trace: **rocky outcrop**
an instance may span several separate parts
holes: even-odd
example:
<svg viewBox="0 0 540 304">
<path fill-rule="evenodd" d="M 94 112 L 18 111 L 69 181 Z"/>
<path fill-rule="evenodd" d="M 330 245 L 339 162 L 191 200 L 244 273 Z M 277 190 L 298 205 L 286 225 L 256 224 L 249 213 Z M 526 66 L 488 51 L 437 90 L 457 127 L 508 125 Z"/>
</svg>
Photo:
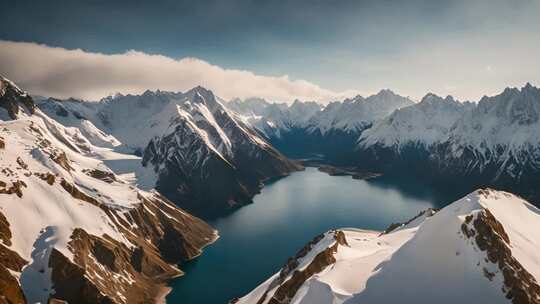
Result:
<svg viewBox="0 0 540 304">
<path fill-rule="evenodd" d="M 87 169 L 89 170 L 84 170 L 83 172 L 92 177 L 106 182 L 109 183 L 116 181 L 116 178 L 114 173 L 101 170 L 97 169 Z"/>
<path fill-rule="evenodd" d="M 0 194 L 6 194 L 10 195 L 11 194 L 16 194 L 20 199 L 23 195 L 23 188 L 26 188 L 27 186 L 25 182 L 21 180 L 18 180 L 11 182 L 11 186 L 8 186 L 6 182 L 0 181 Z"/>
<path fill-rule="evenodd" d="M 13 83 L 4 77 L 0 76 L 0 108 L 4 108 L 8 115 L 9 116 L 5 118 L 17 119 L 21 111 L 30 114 L 34 113 L 35 109 L 34 103 L 31 97 L 25 92 L 20 89 Z"/>
<path fill-rule="evenodd" d="M 49 172 L 45 172 L 47 173 L 35 173 L 33 174 L 39 177 L 43 180 L 47 182 L 48 184 L 52 186 L 55 182 L 56 180 L 56 176 Z"/>
</svg>

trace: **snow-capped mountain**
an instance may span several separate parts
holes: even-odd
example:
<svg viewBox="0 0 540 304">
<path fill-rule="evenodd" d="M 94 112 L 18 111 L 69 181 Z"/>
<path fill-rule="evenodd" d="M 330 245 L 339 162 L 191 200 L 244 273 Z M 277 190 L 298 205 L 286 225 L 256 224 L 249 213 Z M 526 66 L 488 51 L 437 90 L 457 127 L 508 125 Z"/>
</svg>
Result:
<svg viewBox="0 0 540 304">
<path fill-rule="evenodd" d="M 375 146 L 399 151 L 407 145 L 422 146 L 427 149 L 434 144 L 448 139 L 449 132 L 457 121 L 469 110 L 473 108 L 473 104 L 468 102 L 464 103 L 455 100 L 450 96 L 443 98 L 433 94 L 428 94 L 418 103 L 404 108 L 398 109 L 363 132 L 359 139 L 360 148 L 363 149 Z"/>
<path fill-rule="evenodd" d="M 230 302 L 239 304 L 292 303 L 300 304 L 379 303 L 539 303 L 540 299 L 540 245 L 539 241 L 540 210 L 522 199 L 509 193 L 487 189 L 481 189 L 473 192 L 439 211 L 427 210 L 404 224 L 393 224 L 384 232 L 370 231 L 350 228 L 331 231 L 316 237 L 293 257 L 288 260 L 281 270 L 244 297 Z"/>
<path fill-rule="evenodd" d="M 123 157 L 109 148 L 96 147 L 78 128 L 62 126 L 38 109 L 34 109 L 32 99 L 10 82 L 0 79 L 0 85 L 3 89 L 0 104 L 9 104 L 9 119 L 0 119 L 0 303 L 49 303 L 53 299 L 74 303 L 149 303 L 162 295 L 165 280 L 183 274 L 175 265 L 199 255 L 202 248 L 216 238 L 216 231 L 201 220 L 183 211 L 157 192 L 141 190 L 110 168 L 106 159 Z M 125 159 L 134 157 L 126 154 Z"/>
<path fill-rule="evenodd" d="M 347 99 L 342 102 L 334 102 L 329 104 L 319 113 L 312 118 L 308 124 L 308 130 L 311 132 L 318 132 L 323 136 L 329 132 L 334 131 L 350 132 L 358 134 L 369 126 L 374 122 L 388 115 L 397 109 L 408 106 L 413 104 L 413 101 L 405 97 L 400 96 L 385 88 L 378 93 L 365 98 L 361 96 L 357 96 L 351 99 Z"/>
<path fill-rule="evenodd" d="M 39 108 L 67 126 L 78 127 L 93 143 L 121 150 L 126 147 L 144 155 L 144 165 L 154 171 L 155 184 L 151 185 L 180 206 L 200 215 L 205 215 L 230 209 L 250 201 L 253 195 L 259 191 L 261 182 L 269 178 L 285 175 L 301 168 L 277 151 L 258 133 L 238 116 L 224 107 L 221 100 L 210 91 L 199 86 L 185 93 L 178 93 L 159 91 L 154 92 L 148 91 L 141 95 L 120 95 L 109 97 L 95 103 L 73 100 L 61 101 L 47 98 L 38 103 Z"/>
<path fill-rule="evenodd" d="M 260 98 L 249 98 L 244 100 L 234 99 L 225 105 L 240 116 L 242 120 L 254 126 L 258 131 L 262 132 L 265 137 L 270 139 L 275 138 L 281 138 L 283 133 L 291 132 L 294 128 L 305 128 L 311 118 L 323 109 L 322 105 L 316 102 L 303 102 L 296 99 L 290 106 L 284 103 L 272 103 Z"/>
<path fill-rule="evenodd" d="M 503 175 L 508 175 L 519 180 L 523 175 L 527 167 L 540 168 L 540 114 L 540 89 L 528 84 L 520 90 L 516 88 L 507 89 L 499 95 L 491 97 L 485 97 L 479 102 L 477 107 L 468 112 L 460 119 L 452 130 L 446 144 L 448 153 L 442 161 L 446 162 L 453 161 L 467 162 L 462 170 L 471 171 L 483 171 L 487 167 L 495 165 L 499 168 L 495 179 Z M 474 154 L 476 162 L 472 163 L 466 159 L 469 153 Z"/>
<path fill-rule="evenodd" d="M 144 153 L 143 164 L 154 168 L 158 175 L 157 189 L 192 212 L 207 214 L 233 208 L 250 201 L 254 194 L 259 192 L 262 181 L 275 177 L 286 175 L 292 171 L 300 170 L 300 166 L 284 157 L 247 124 L 238 118 L 218 101 L 211 91 L 198 87 L 186 93 L 187 102 L 177 107 L 178 114 L 164 135 L 152 139 Z"/>
<path fill-rule="evenodd" d="M 423 176 L 443 182 L 474 187 L 485 185 L 511 190 L 535 201 L 540 200 L 540 194 L 536 189 L 539 182 L 540 164 L 540 120 L 540 89 L 528 84 L 521 89 L 509 88 L 497 96 L 482 98 L 478 104 L 456 103 L 450 96 L 444 100 L 432 95 L 427 95 L 421 103 L 399 110 L 364 132 L 360 138 L 358 146 L 358 162 L 364 166 L 388 172 L 409 168 L 407 172 L 415 171 Z"/>
<path fill-rule="evenodd" d="M 270 103 L 260 99 L 243 101 L 235 100 L 228 103 L 228 107 L 238 112 L 251 124 L 255 127 L 276 147 L 288 155 L 299 157 L 315 154 L 323 154 L 328 161 L 343 162 L 350 158 L 360 134 L 375 122 L 396 110 L 414 104 L 410 99 L 397 95 L 389 90 L 382 90 L 378 93 L 367 98 L 359 96 L 339 102 L 333 102 L 323 107 L 319 104 L 312 102 L 304 102 L 296 101 L 291 105 Z"/>
</svg>

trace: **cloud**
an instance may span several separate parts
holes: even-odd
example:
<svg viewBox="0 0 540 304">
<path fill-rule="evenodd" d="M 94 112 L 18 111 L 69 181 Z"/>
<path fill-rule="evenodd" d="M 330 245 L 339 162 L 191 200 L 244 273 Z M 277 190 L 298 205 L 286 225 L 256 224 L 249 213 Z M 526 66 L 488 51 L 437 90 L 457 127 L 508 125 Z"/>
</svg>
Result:
<svg viewBox="0 0 540 304">
<path fill-rule="evenodd" d="M 269 99 L 289 102 L 295 99 L 325 101 L 342 98 L 355 92 L 336 92 L 322 88 L 305 80 L 292 80 L 286 75 L 279 77 L 257 75 L 250 71 L 230 69 L 225 69 L 196 58 L 183 58 L 178 60 L 160 55 L 153 55 L 131 50 L 121 54 L 107 54 L 86 52 L 80 49 L 72 50 L 33 43 L 5 41 L 0 40 L 0 73 L 16 82 L 24 89 L 34 94 L 62 98 L 73 97 L 91 100 L 97 100 L 112 93 L 139 94 L 148 89 L 153 90 L 185 91 L 198 85 L 211 89 L 219 96 L 226 99 L 237 97 L 244 98 L 256 96 Z"/>
</svg>

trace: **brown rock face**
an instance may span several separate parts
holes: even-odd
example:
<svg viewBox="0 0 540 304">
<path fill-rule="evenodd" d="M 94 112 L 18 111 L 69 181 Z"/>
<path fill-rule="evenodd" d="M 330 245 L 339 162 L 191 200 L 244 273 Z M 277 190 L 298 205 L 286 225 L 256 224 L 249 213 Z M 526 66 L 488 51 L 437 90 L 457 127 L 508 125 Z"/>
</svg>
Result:
<svg viewBox="0 0 540 304">
<path fill-rule="evenodd" d="M 53 289 L 57 292 L 50 297 L 72 303 L 153 303 L 167 279 L 183 274 L 173 265 L 200 255 L 201 248 L 215 239 L 215 231 L 202 221 L 187 214 L 172 205 L 158 194 L 150 197 L 138 196 L 142 204 L 120 215 L 120 211 L 113 209 L 91 198 L 63 179 L 60 185 L 76 198 L 99 206 L 114 223 L 120 233 L 122 233 L 133 246 L 128 246 L 106 235 L 99 236 L 91 235 L 81 229 L 75 229 L 68 246 L 74 256 L 73 263 L 57 250 L 53 250 L 49 262 L 52 272 Z"/>
<path fill-rule="evenodd" d="M 56 155 L 51 155 L 51 159 L 58 164 L 68 172 L 73 170 L 73 168 L 71 167 L 69 159 L 68 159 L 66 154 L 63 151 L 59 153 L 54 154 Z"/>
<path fill-rule="evenodd" d="M 108 172 L 96 169 L 91 169 L 93 170 L 83 170 L 84 173 L 94 178 L 104 181 L 108 183 L 111 183 L 117 180 L 113 172 Z"/>
<path fill-rule="evenodd" d="M 5 245 L 10 246 L 11 246 L 11 239 L 12 235 L 10 230 L 9 227 L 10 227 L 9 223 L 4 215 L 0 212 L 0 241 L 2 241 Z"/>
<path fill-rule="evenodd" d="M 2 265 L 0 265 L 0 303 L 13 304 L 23 304 L 27 302 L 23 294 L 18 282 L 16 278 L 12 276 L 10 272 Z"/>
<path fill-rule="evenodd" d="M 28 262 L 23 259 L 15 252 L 3 245 L 11 245 L 11 232 L 9 228 L 9 224 L 4 216 L 0 211 L 0 292 L 0 303 L 17 304 L 27 303 L 18 281 L 10 272 L 9 270 L 17 272 L 21 272 L 23 267 Z"/>
<path fill-rule="evenodd" d="M 82 268 L 72 263 L 56 249 L 52 250 L 49 260 L 49 265 L 53 270 L 51 276 L 52 281 L 54 282 L 55 298 L 60 298 L 70 303 L 92 304 L 95 303 L 113 303 L 110 298 L 102 294 L 95 285 L 84 276 L 85 272 L 84 268 Z"/>
<path fill-rule="evenodd" d="M 512 256 L 510 240 L 506 232 L 501 224 L 488 209 L 485 209 L 474 218 L 472 215 L 466 217 L 465 221 L 460 228 L 467 238 L 474 238 L 479 249 L 486 252 L 487 258 L 490 262 L 496 264 L 502 273 L 504 282 L 503 291 L 507 299 L 511 299 L 513 304 L 536 304 L 540 303 L 540 286 L 534 277 Z M 484 274 L 488 280 L 492 280 L 495 274 L 489 272 L 484 269 Z"/>
<path fill-rule="evenodd" d="M 40 178 L 45 181 L 50 185 L 52 185 L 55 183 L 56 177 L 52 173 L 48 172 L 44 173 L 33 173 Z"/>
<path fill-rule="evenodd" d="M 73 198 L 81 200 L 92 204 L 99 207 L 100 203 L 95 199 L 87 195 L 78 189 L 75 185 L 71 184 L 64 179 L 62 179 L 60 183 L 64 190 L 68 192 Z"/>
</svg>

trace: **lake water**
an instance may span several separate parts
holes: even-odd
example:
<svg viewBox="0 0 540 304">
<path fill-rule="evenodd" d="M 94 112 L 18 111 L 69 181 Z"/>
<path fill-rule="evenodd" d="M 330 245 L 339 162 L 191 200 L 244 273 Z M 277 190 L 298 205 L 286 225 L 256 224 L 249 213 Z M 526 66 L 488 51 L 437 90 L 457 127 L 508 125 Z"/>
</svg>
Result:
<svg viewBox="0 0 540 304">
<path fill-rule="evenodd" d="M 186 272 L 185 276 L 174 280 L 171 284 L 173 289 L 167 298 L 167 304 L 212 304 L 227 303 L 231 298 L 243 296 L 280 269 L 283 264 L 310 240 L 317 235 L 330 229 L 344 227 L 352 227 L 377 230 L 384 230 L 390 223 L 407 220 L 426 208 L 433 207 L 439 208 L 458 198 L 440 191 L 436 191 L 411 178 L 381 177 L 366 181 L 353 179 L 347 176 L 330 176 L 313 168 L 308 168 L 304 171 L 294 173 L 287 177 L 266 185 L 260 194 L 254 197 L 254 203 L 244 207 L 231 214 L 209 223 L 219 230 L 220 239 L 205 249 L 203 255 L 181 267 Z"/>
</svg>

